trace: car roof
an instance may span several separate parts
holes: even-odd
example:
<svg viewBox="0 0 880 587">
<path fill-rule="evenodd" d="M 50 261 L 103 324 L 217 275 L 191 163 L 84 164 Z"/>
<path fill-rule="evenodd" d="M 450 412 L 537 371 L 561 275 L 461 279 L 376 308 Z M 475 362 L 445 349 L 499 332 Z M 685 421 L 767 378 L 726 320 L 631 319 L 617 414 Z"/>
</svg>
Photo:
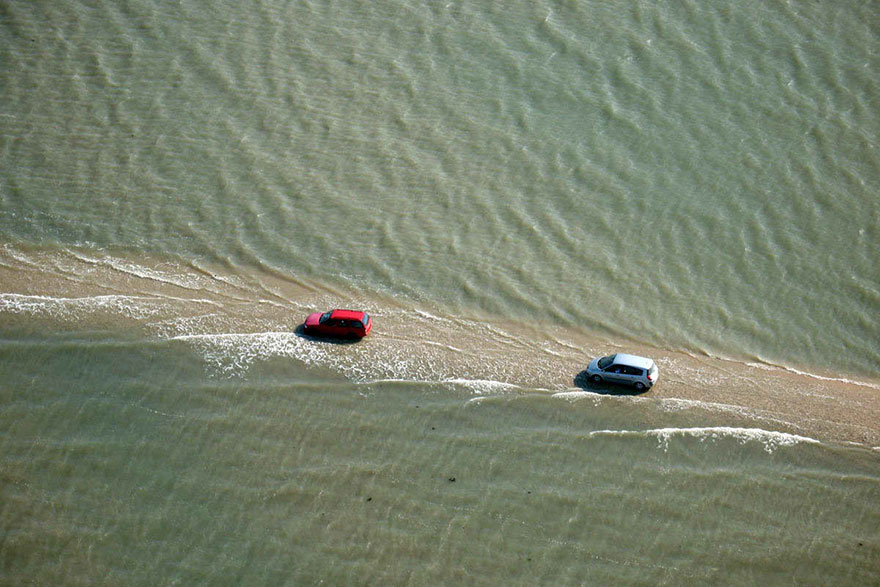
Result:
<svg viewBox="0 0 880 587">
<path fill-rule="evenodd" d="M 352 320 L 361 320 L 365 317 L 365 312 L 343 309 L 333 309 L 331 315 L 331 319 Z"/>
<path fill-rule="evenodd" d="M 652 359 L 624 353 L 616 353 L 614 360 L 614 364 L 622 364 L 645 369 L 650 369 L 654 364 Z"/>
</svg>

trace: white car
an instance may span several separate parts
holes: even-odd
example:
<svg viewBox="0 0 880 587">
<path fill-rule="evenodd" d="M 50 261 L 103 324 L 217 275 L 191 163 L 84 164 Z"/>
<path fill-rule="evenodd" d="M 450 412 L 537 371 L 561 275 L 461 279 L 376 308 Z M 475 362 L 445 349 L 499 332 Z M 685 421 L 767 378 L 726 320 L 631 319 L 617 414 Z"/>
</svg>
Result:
<svg viewBox="0 0 880 587">
<path fill-rule="evenodd" d="M 592 360 L 587 369 L 587 374 L 592 383 L 600 383 L 604 381 L 634 386 L 639 391 L 643 391 L 651 387 L 658 381 L 659 371 L 654 361 L 648 358 L 622 353 L 612 355 Z"/>
</svg>

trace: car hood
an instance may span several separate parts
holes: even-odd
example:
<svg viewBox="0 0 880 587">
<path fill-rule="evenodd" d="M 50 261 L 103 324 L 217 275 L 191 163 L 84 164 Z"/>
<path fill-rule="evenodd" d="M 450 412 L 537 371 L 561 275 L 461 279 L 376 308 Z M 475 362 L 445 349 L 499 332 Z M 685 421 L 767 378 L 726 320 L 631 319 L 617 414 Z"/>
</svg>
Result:
<svg viewBox="0 0 880 587">
<path fill-rule="evenodd" d="M 305 327 L 312 327 L 317 326 L 322 315 L 320 312 L 316 312 L 309 315 L 305 322 Z"/>
<path fill-rule="evenodd" d="M 594 358 L 589 364 L 587 368 L 587 370 L 591 372 L 598 371 L 600 370 L 598 366 L 598 364 L 599 358 Z"/>
</svg>

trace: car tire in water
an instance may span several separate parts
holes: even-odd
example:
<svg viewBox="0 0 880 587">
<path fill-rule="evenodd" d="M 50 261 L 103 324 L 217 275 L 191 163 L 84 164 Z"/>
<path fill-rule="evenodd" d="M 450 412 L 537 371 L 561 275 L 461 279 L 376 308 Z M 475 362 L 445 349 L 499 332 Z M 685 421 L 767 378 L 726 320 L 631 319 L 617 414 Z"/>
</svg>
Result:
<svg viewBox="0 0 880 587">
<path fill-rule="evenodd" d="M 639 382 L 636 382 L 635 385 L 635 389 L 640 392 L 644 391 L 646 388 L 646 387 L 643 383 Z"/>
<path fill-rule="evenodd" d="M 602 378 L 598 375 L 592 375 L 590 378 L 590 379 L 593 383 L 598 384 L 602 382 Z"/>
</svg>

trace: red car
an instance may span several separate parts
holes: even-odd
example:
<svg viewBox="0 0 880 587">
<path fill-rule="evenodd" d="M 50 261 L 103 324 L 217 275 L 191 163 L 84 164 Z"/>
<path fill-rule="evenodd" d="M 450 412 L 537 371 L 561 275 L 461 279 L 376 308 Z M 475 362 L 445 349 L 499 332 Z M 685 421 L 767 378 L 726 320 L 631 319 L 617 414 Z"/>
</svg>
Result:
<svg viewBox="0 0 880 587">
<path fill-rule="evenodd" d="M 372 320 L 366 312 L 341 309 L 335 309 L 325 313 L 316 312 L 309 315 L 304 324 L 304 333 L 311 336 L 347 338 L 362 338 L 369 334 L 372 327 Z"/>
</svg>

